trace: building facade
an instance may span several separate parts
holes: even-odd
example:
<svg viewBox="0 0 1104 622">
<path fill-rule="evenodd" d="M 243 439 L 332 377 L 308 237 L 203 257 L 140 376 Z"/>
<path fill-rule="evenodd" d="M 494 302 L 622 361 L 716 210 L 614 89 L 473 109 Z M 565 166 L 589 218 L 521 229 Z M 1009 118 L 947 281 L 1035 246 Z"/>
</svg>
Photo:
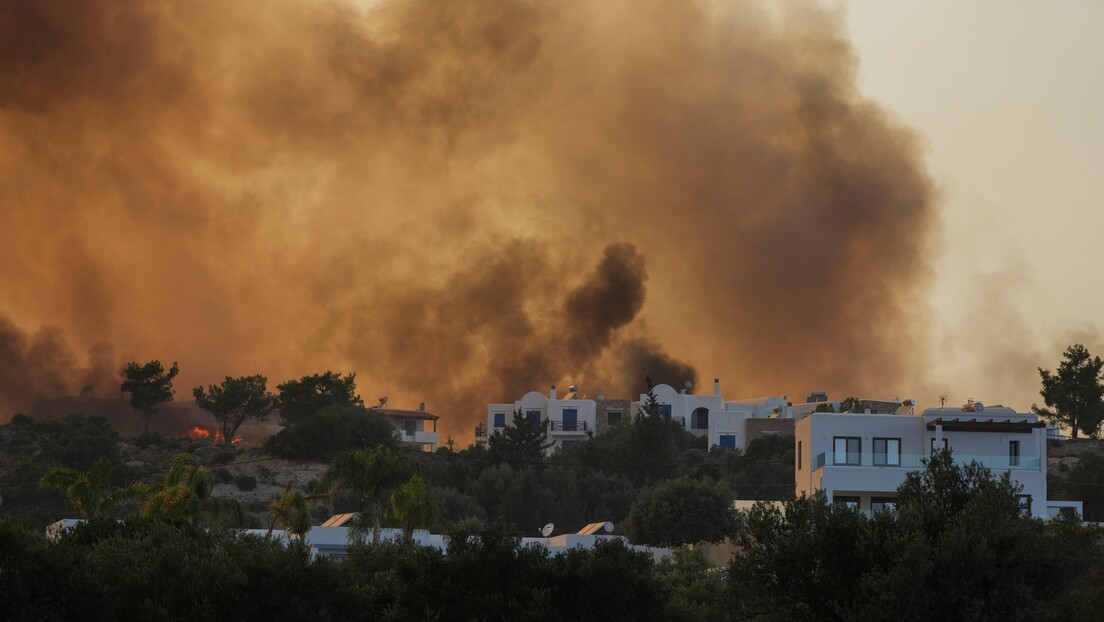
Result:
<svg viewBox="0 0 1104 622">
<path fill-rule="evenodd" d="M 824 491 L 830 500 L 866 511 L 895 508 L 897 490 L 909 472 L 924 469 L 924 461 L 939 449 L 949 449 L 958 463 L 980 462 L 995 474 L 1008 472 L 1012 480 L 1023 488 L 1020 497 L 1025 513 L 1042 518 L 1055 516 L 1061 512 L 1081 513 L 1080 502 L 1048 501 L 1046 483 L 1046 425 L 1035 415 L 1000 406 L 988 408 L 979 403 L 969 403 L 959 408 L 936 408 L 924 410 L 923 414 L 813 413 L 795 423 L 795 488 L 798 495 Z"/>
</svg>

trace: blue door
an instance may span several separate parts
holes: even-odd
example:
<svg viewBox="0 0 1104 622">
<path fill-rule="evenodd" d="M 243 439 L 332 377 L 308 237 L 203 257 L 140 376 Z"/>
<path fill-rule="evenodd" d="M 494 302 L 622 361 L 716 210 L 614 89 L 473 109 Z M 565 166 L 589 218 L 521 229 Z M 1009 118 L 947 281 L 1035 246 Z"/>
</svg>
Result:
<svg viewBox="0 0 1104 622">
<path fill-rule="evenodd" d="M 577 431 L 577 409 L 572 408 L 563 410 L 562 421 L 563 431 Z"/>
<path fill-rule="evenodd" d="M 735 435 L 719 435 L 719 445 L 722 449 L 731 450 L 736 450 L 736 445 L 735 441 L 736 439 Z"/>
<path fill-rule="evenodd" d="M 531 410 L 526 412 L 526 418 L 530 425 L 532 430 L 537 431 L 540 429 L 541 425 L 540 410 Z"/>
</svg>

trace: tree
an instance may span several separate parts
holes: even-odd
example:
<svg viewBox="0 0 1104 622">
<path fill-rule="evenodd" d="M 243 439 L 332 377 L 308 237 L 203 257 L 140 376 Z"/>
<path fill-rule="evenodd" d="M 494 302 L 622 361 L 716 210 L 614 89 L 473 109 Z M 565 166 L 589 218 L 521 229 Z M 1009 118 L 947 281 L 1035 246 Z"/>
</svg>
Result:
<svg viewBox="0 0 1104 622">
<path fill-rule="evenodd" d="M 194 387 L 193 394 L 198 406 L 212 415 L 217 421 L 224 443 L 231 443 L 237 430 L 247 420 L 264 421 L 275 406 L 277 398 L 267 391 L 266 379 L 262 374 L 236 378 L 226 377 L 221 386 L 210 385 L 205 392 L 202 387 Z"/>
<path fill-rule="evenodd" d="M 408 480 L 416 472 L 416 465 L 411 457 L 403 451 L 381 446 L 371 450 L 352 450 L 337 453 L 317 483 L 317 490 L 323 492 L 330 490 L 342 490 L 359 497 L 359 512 L 363 517 L 365 500 L 371 500 L 370 514 L 366 523 L 370 523 L 374 544 L 379 542 L 383 512 L 382 501 L 388 493 Z M 359 539 L 359 533 L 350 532 L 351 537 Z"/>
<path fill-rule="evenodd" d="M 719 542 L 734 531 L 734 518 L 731 495 L 722 482 L 698 481 L 687 476 L 660 484 L 652 491 L 645 490 L 633 505 L 629 515 L 623 526 L 628 537 L 633 543 L 670 547 L 706 542 Z"/>
<path fill-rule="evenodd" d="M 363 399 L 356 393 L 355 372 L 343 377 L 331 370 L 324 373 L 305 376 L 298 380 L 291 380 L 276 386 L 279 392 L 278 405 L 283 425 L 289 426 L 302 422 L 324 409 L 335 407 L 357 407 L 363 405 Z"/>
<path fill-rule="evenodd" d="M 839 412 L 843 413 L 847 412 L 854 413 L 861 413 L 865 410 L 857 397 L 849 396 L 840 403 Z"/>
<path fill-rule="evenodd" d="M 289 537 L 289 541 L 294 540 L 301 542 L 303 537 L 308 533 L 312 525 L 312 520 L 307 497 L 299 489 L 286 491 L 280 499 L 269 506 L 269 510 L 272 520 L 272 524 L 279 523 L 283 528 Z M 272 533 L 271 524 L 267 535 Z"/>
<path fill-rule="evenodd" d="M 495 463 L 504 461 L 514 468 L 520 468 L 542 461 L 545 451 L 554 443 L 548 441 L 549 420 L 545 419 L 538 424 L 524 415 L 520 407 L 514 414 L 512 425 L 495 431 L 488 439 L 488 445 Z"/>
<path fill-rule="evenodd" d="M 1041 416 L 1070 429 L 1073 438 L 1077 438 L 1079 430 L 1095 439 L 1104 418 L 1104 377 L 1101 372 L 1104 362 L 1099 356 L 1093 358 L 1082 344 L 1068 346 L 1064 353 L 1065 360 L 1060 363 L 1056 374 L 1046 369 L 1038 368 L 1043 387 L 1040 392 L 1047 406 L 1053 407 L 1053 410 L 1033 405 L 1032 410 Z"/>
<path fill-rule="evenodd" d="M 210 471 L 201 465 L 195 455 L 188 453 L 178 453 L 173 459 L 160 490 L 146 498 L 141 505 L 141 516 L 194 523 L 199 519 L 211 526 L 239 527 L 244 524 L 244 509 L 237 499 L 210 496 L 214 485 L 214 479 Z"/>
<path fill-rule="evenodd" d="M 39 487 L 63 490 L 70 503 L 80 514 L 82 518 L 93 519 L 101 516 L 113 508 L 126 502 L 142 500 L 150 492 L 147 486 L 137 483 L 126 487 L 111 487 L 109 481 L 113 463 L 104 457 L 95 462 L 89 470 L 82 472 L 70 468 L 56 467 L 47 473 L 39 482 Z"/>
<path fill-rule="evenodd" d="M 163 403 L 171 401 L 175 392 L 172 386 L 172 382 L 179 372 L 178 364 L 174 362 L 169 370 L 165 371 L 159 360 L 154 360 L 142 365 L 133 361 L 127 364 L 123 371 L 126 378 L 120 387 L 122 391 L 130 393 L 130 403 L 133 408 L 142 414 L 144 423 L 143 433 L 148 435 L 151 418 Z"/>
<path fill-rule="evenodd" d="M 409 481 L 391 495 L 391 501 L 392 513 L 400 525 L 406 538 L 411 538 L 414 529 L 420 525 L 425 525 L 432 520 L 436 512 L 430 500 L 426 483 L 419 475 L 413 475 Z"/>
<path fill-rule="evenodd" d="M 638 418 L 648 417 L 656 418 L 661 416 L 662 412 L 661 406 L 655 393 L 651 378 L 646 376 L 645 380 L 648 388 L 644 402 L 639 408 Z"/>
<path fill-rule="evenodd" d="M 328 407 L 294 425 L 285 427 L 266 441 L 265 447 L 276 455 L 290 459 L 328 461 L 339 451 L 355 449 L 368 449 L 382 445 L 395 446 L 398 435 L 396 428 L 381 415 L 361 406 L 338 405 Z"/>
</svg>

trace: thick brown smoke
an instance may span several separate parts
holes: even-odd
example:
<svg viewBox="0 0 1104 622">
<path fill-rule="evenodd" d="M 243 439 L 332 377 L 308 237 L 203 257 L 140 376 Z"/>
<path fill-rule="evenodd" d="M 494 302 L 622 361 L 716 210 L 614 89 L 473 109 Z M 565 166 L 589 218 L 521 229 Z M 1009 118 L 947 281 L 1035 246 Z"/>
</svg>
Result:
<svg viewBox="0 0 1104 622">
<path fill-rule="evenodd" d="M 232 375 L 264 373 L 275 382 L 322 370 L 355 371 L 367 401 L 386 392 L 399 407 L 425 401 L 445 432 L 465 441 L 488 401 L 508 400 L 551 383 L 580 383 L 582 393 L 629 397 L 646 374 L 677 386 L 700 371 L 722 377 L 728 397 L 818 389 L 882 394 L 908 379 L 922 327 L 908 308 L 929 278 L 922 251 L 933 215 L 931 186 L 914 139 L 856 91 L 854 54 L 844 37 L 841 16 L 810 1 L 787 4 L 693 0 L 557 0 L 385 1 L 363 6 L 338 1 L 275 0 L 252 3 L 0 0 L 0 309 L 8 332 L 60 325 L 76 351 L 105 340 L 129 357 L 180 361 L 179 390 Z M 13 402 L 77 388 L 75 383 L 21 394 L 32 337 L 2 364 L 4 399 Z"/>
</svg>

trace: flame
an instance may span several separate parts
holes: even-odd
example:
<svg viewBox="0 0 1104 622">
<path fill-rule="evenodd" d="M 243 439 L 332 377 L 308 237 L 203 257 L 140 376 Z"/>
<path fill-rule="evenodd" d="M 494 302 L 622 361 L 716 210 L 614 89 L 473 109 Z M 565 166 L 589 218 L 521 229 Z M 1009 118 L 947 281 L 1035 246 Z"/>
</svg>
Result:
<svg viewBox="0 0 1104 622">
<path fill-rule="evenodd" d="M 225 442 L 222 432 L 215 430 L 212 441 L 213 440 L 216 444 Z M 241 444 L 244 442 L 244 438 L 240 435 L 234 435 L 231 440 L 231 444 Z"/>
<path fill-rule="evenodd" d="M 198 426 L 194 426 L 189 429 L 187 433 L 188 437 L 195 439 L 203 439 L 211 437 L 211 432 Z"/>
</svg>

